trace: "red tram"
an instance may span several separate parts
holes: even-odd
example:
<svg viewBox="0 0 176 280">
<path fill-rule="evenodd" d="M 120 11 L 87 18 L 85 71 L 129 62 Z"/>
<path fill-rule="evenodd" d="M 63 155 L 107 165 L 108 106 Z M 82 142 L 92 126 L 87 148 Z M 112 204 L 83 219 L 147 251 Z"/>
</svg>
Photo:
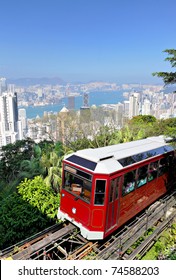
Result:
<svg viewBox="0 0 176 280">
<path fill-rule="evenodd" d="M 80 228 L 82 236 L 90 240 L 96 240 L 105 238 L 123 224 L 164 194 L 171 188 L 174 178 L 173 174 L 174 168 L 174 150 L 172 146 L 167 143 L 163 137 L 159 136 L 136 141 L 93 149 L 87 149 L 78 151 L 65 157 L 63 164 L 63 178 L 61 194 L 61 202 L 57 217 L 62 220 L 68 220 Z"/>
</svg>

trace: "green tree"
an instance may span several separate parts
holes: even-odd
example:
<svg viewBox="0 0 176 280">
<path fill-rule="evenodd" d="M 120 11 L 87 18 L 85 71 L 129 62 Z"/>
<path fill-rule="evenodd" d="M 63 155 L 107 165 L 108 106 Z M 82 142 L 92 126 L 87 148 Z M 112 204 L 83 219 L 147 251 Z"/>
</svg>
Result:
<svg viewBox="0 0 176 280">
<path fill-rule="evenodd" d="M 92 142 L 94 147 L 102 147 L 110 145 L 112 141 L 113 140 L 115 135 L 115 131 L 114 128 L 112 128 L 108 126 L 102 126 L 101 128 L 100 126 L 99 132 L 96 136 L 95 134 L 94 140 Z"/>
<path fill-rule="evenodd" d="M 45 170 L 45 172 L 43 174 L 44 180 L 47 186 L 50 187 L 57 193 L 60 191 L 61 182 L 62 164 L 62 160 L 65 154 L 67 154 L 71 152 L 67 147 L 60 142 L 58 142 L 53 146 L 52 150 L 48 149 L 48 151 L 45 151 L 42 156 L 40 160 L 40 164 Z"/>
<path fill-rule="evenodd" d="M 157 120 L 154 116 L 148 115 L 140 115 L 132 118 L 128 123 L 129 128 L 132 134 L 132 139 L 135 140 L 142 139 L 147 137 L 161 135 L 162 133 L 163 135 L 166 128 L 166 126 L 164 122 L 160 120 Z"/>
<path fill-rule="evenodd" d="M 164 82 L 165 85 L 172 85 L 176 83 L 176 72 L 156 72 L 152 74 L 155 76 L 157 76 L 162 78 Z M 168 53 L 168 55 L 170 56 L 166 57 L 165 61 L 169 61 L 171 65 L 172 68 L 176 67 L 176 49 L 167 49 L 163 51 L 167 53 Z"/>
<path fill-rule="evenodd" d="M 41 160 L 42 165 L 45 166 L 46 170 L 46 175 L 45 179 L 44 179 L 47 186 L 50 187 L 57 193 L 60 191 L 61 179 L 61 159 L 55 151 L 51 152 L 50 152 L 49 156 L 44 155 Z"/>
<path fill-rule="evenodd" d="M 89 148 L 91 147 L 92 149 L 92 145 L 91 142 L 93 142 L 85 137 L 81 137 L 83 138 L 78 139 L 75 141 L 70 143 L 69 146 L 73 151 L 75 151 L 83 149 Z"/>
<path fill-rule="evenodd" d="M 0 249 L 3 249 L 12 245 L 38 232 L 50 225 L 51 225 L 51 219 L 49 219 L 36 208 L 38 207 L 34 207 L 22 199 L 20 195 L 14 192 L 14 193 L 5 198 L 1 200 L 0 209 Z"/>
<path fill-rule="evenodd" d="M 24 160 L 21 162 L 19 171 L 20 171 L 17 177 L 18 184 L 19 183 L 25 178 L 33 178 L 38 175 L 42 175 L 43 174 L 45 170 L 44 169 L 40 163 L 40 160 L 36 158 L 32 158 L 31 160 Z"/>
<path fill-rule="evenodd" d="M 56 195 L 52 189 L 48 186 L 46 184 L 41 176 L 37 176 L 33 179 L 26 179 L 20 183 L 18 187 L 17 188 L 18 192 L 21 196 L 22 199 L 27 202 L 32 206 L 37 208 L 41 213 L 45 215 L 50 219 L 55 219 L 56 217 L 60 201 L 60 195 L 58 194 Z"/>
<path fill-rule="evenodd" d="M 156 118 L 154 116 L 150 115 L 137 115 L 139 116 L 135 116 L 129 121 L 130 125 L 132 125 L 137 124 L 135 125 L 147 124 L 151 123 L 152 125 L 155 121 L 156 123 Z"/>
<path fill-rule="evenodd" d="M 168 118 L 170 119 L 163 120 L 163 124 L 165 127 L 165 134 L 171 136 L 171 137 L 175 137 L 176 135 L 176 118 Z"/>
<path fill-rule="evenodd" d="M 1 148 L 1 161 L 2 165 L 1 165 L 3 169 L 1 171 L 3 176 L 1 178 L 7 183 L 8 183 L 14 180 L 17 176 L 19 172 L 20 168 L 21 161 L 26 160 L 30 160 L 33 155 L 33 151 L 34 143 L 32 140 L 28 139 L 26 140 L 19 140 L 17 141 L 13 144 L 9 144 Z"/>
<path fill-rule="evenodd" d="M 41 154 L 44 155 L 42 154 L 47 154 L 51 152 L 55 147 L 55 145 L 53 141 L 45 140 L 41 141 L 38 143 L 38 147 L 39 146 L 41 150 Z"/>
<path fill-rule="evenodd" d="M 14 143 L 3 146 L 1 150 L 0 173 L 1 180 L 0 183 L 0 188 L 1 196 L 6 196 L 14 191 L 17 185 L 25 178 L 34 178 L 35 176 L 44 174 L 45 168 L 40 164 L 40 160 L 42 155 L 42 150 L 39 145 L 34 143 L 35 142 L 29 139 L 25 140 L 21 140 Z"/>
</svg>

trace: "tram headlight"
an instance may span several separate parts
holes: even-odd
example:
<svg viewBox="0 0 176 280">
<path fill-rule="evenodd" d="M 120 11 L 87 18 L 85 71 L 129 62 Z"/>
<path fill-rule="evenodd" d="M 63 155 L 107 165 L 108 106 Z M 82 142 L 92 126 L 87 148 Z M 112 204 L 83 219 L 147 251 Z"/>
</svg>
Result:
<svg viewBox="0 0 176 280">
<path fill-rule="evenodd" d="M 76 208 L 72 208 L 72 213 L 75 214 L 76 214 Z"/>
</svg>

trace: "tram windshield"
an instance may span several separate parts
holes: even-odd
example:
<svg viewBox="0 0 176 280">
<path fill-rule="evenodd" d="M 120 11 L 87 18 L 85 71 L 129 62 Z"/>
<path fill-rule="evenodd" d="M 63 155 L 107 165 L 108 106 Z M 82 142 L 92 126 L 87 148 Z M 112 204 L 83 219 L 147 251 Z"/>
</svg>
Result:
<svg viewBox="0 0 176 280">
<path fill-rule="evenodd" d="M 67 165 L 65 165 L 64 170 L 64 177 L 63 188 L 78 198 L 80 198 L 86 201 L 86 202 L 90 202 L 91 196 L 92 177 L 91 175 L 85 172 L 74 168 Z"/>
</svg>

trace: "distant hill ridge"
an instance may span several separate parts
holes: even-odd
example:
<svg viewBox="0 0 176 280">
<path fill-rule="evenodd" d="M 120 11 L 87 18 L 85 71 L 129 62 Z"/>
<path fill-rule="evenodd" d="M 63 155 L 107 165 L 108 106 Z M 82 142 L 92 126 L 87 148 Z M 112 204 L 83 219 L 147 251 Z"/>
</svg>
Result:
<svg viewBox="0 0 176 280">
<path fill-rule="evenodd" d="M 25 78 L 11 79 L 7 79 L 7 83 L 10 84 L 14 84 L 18 86 L 22 86 L 26 87 L 36 85 L 44 86 L 45 85 L 63 85 L 67 83 L 59 77 L 55 77 L 51 78 L 44 77 L 42 78 Z"/>
</svg>

